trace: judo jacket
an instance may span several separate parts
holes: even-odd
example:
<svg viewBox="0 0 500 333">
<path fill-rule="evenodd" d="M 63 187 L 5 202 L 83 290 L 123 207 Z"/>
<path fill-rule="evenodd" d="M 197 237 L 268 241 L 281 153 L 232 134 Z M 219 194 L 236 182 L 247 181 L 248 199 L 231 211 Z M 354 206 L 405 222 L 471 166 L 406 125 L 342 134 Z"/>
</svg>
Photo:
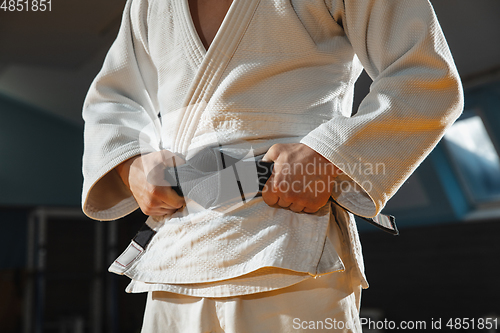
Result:
<svg viewBox="0 0 500 333">
<path fill-rule="evenodd" d="M 434 147 L 463 110 L 463 96 L 460 80 L 447 44 L 430 2 L 422 0 L 234 0 L 211 46 L 205 49 L 194 27 L 187 0 L 127 0 L 120 31 L 86 97 L 83 113 L 85 122 L 84 179 L 82 200 L 83 210 L 89 217 L 100 220 L 117 219 L 137 209 L 137 203 L 114 169 L 120 163 L 136 155 L 166 149 L 186 158 L 207 147 L 217 146 L 234 155 L 263 154 L 275 143 L 301 142 L 315 150 L 343 171 L 331 195 L 339 205 L 360 216 L 374 217 Z M 148 225 L 157 232 L 146 249 L 136 249 L 137 255 L 119 271 L 144 284 L 165 285 L 214 283 L 247 275 L 267 267 L 314 276 L 342 270 L 342 263 L 327 241 L 329 223 L 335 220 L 343 227 L 363 286 L 367 287 L 357 229 L 352 214 L 328 204 L 315 214 L 298 214 L 285 209 L 269 207 L 257 196 L 237 208 L 219 207 L 185 210 L 163 219 L 148 219 Z M 364 68 L 373 81 L 369 92 L 352 116 L 353 85 Z"/>
</svg>

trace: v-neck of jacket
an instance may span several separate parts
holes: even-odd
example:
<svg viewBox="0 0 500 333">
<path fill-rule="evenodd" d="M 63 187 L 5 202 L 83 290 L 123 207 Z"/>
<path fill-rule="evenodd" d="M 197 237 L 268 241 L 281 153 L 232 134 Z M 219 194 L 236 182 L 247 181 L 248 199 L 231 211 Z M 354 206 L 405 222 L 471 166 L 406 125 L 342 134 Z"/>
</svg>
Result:
<svg viewBox="0 0 500 333">
<path fill-rule="evenodd" d="M 183 104 L 184 110 L 178 133 L 183 133 L 174 143 L 174 148 L 178 152 L 185 152 L 193 137 L 199 120 L 207 104 L 214 92 L 226 68 L 233 56 L 250 23 L 261 0 L 233 0 L 231 5 L 208 50 L 206 50 L 196 29 L 190 12 L 188 0 L 172 0 L 176 6 L 175 11 L 179 16 L 184 41 L 184 50 L 188 59 L 196 69 L 196 73 L 192 81 Z"/>
<path fill-rule="evenodd" d="M 187 0 L 188 5 L 189 9 L 189 15 L 197 33 L 198 38 L 197 39 L 201 40 L 201 43 L 204 47 L 206 53 L 213 41 L 215 35 L 211 36 L 210 40 L 203 38 L 204 34 L 204 24 L 208 24 L 208 22 L 202 18 L 206 18 L 206 14 L 202 11 L 200 11 L 200 4 L 195 0 Z M 221 7 L 219 10 L 224 10 L 223 16 L 215 32 L 216 34 L 220 28 L 225 17 L 229 10 L 234 0 L 230 0 L 230 2 L 228 6 L 224 8 Z M 217 3 L 226 3 L 226 1 L 222 0 L 217 0 Z M 216 7 L 215 1 L 209 2 L 208 3 Z M 194 12 L 193 9 L 198 9 Z M 194 14 L 197 12 L 197 15 Z M 196 5 L 193 3 L 197 3 Z M 197 1 L 200 2 L 201 0 Z"/>
<path fill-rule="evenodd" d="M 190 52 L 197 65 L 201 67 L 205 59 L 211 59 L 210 62 L 215 61 L 214 56 L 224 50 L 224 52 L 231 51 L 233 53 L 238 43 L 233 43 L 234 39 L 240 40 L 245 30 L 253 15 L 255 9 L 260 0 L 233 0 L 213 40 L 207 50 L 204 45 L 194 24 L 190 9 L 188 0 L 176 0 L 184 27 L 184 31 L 186 35 L 187 43 L 186 47 L 190 48 Z"/>
</svg>

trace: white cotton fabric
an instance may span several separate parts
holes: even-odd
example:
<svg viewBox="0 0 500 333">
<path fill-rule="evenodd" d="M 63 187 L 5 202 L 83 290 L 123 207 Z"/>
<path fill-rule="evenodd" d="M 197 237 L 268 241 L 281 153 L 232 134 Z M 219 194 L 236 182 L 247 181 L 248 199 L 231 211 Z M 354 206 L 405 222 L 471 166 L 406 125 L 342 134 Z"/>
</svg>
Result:
<svg viewBox="0 0 500 333">
<path fill-rule="evenodd" d="M 228 149 L 243 142 L 261 155 L 275 142 L 301 142 L 314 149 L 344 171 L 344 185 L 334 189 L 333 196 L 338 203 L 358 215 L 374 217 L 432 149 L 463 109 L 463 98 L 458 73 L 430 3 L 425 0 L 234 0 L 209 50 L 205 50 L 192 23 L 187 0 L 128 0 L 119 34 L 89 91 L 84 107 L 85 131 L 83 210 L 91 218 L 110 221 L 123 216 L 139 207 L 113 168 L 134 155 L 166 148 L 186 157 L 206 146 L 222 146 Z M 216 282 L 238 277 L 268 266 L 315 275 L 336 271 L 340 261 L 336 253 L 325 250 L 327 230 L 333 216 L 346 227 L 346 233 L 362 283 L 366 287 L 360 244 L 354 218 L 344 211 L 326 206 L 316 214 L 296 214 L 288 210 L 269 207 L 258 197 L 236 210 L 207 209 L 195 213 L 181 212 L 167 219 L 149 222 L 157 232 L 147 250 L 125 273 L 134 280 L 146 283 L 167 284 Z M 351 116 L 354 83 L 364 67 L 374 82 L 355 115 Z"/>
<path fill-rule="evenodd" d="M 202 333 L 207 332 L 230 333 L 260 333 L 265 332 L 294 333 L 315 331 L 324 332 L 362 333 L 362 329 L 359 315 L 359 303 L 361 292 L 361 285 L 354 283 L 359 281 L 351 278 L 348 273 L 343 272 L 309 279 L 295 285 L 275 291 L 235 297 L 211 298 L 201 298 L 160 291 L 153 291 L 148 294 L 142 329 L 143 333 L 159 332 L 180 333 Z"/>
<path fill-rule="evenodd" d="M 345 270 L 339 273 L 323 275 L 315 278 L 309 277 L 291 286 L 277 290 L 243 294 L 237 297 L 206 297 L 181 293 L 174 291 L 166 292 L 162 289 L 149 292 L 143 322 L 142 332 L 146 333 L 167 331 L 171 333 L 224 332 L 229 333 L 294 332 L 308 332 L 312 330 L 320 332 L 362 332 L 359 314 L 362 286 L 348 246 L 343 239 L 336 236 L 336 227 L 328 231 L 337 251 L 345 264 Z M 266 272 L 270 274 L 261 274 L 254 286 L 265 286 L 268 282 L 268 276 L 276 276 L 270 272 Z M 240 279 L 231 279 L 235 282 L 227 285 L 236 286 Z M 292 274 L 294 273 L 282 271 L 280 275 Z"/>
<path fill-rule="evenodd" d="M 361 286 L 355 283 L 347 273 L 338 273 L 310 279 L 290 287 L 254 295 L 247 295 L 235 297 L 213 298 L 200 298 L 159 291 L 153 291 L 148 294 L 142 329 L 142 333 L 203 333 L 207 332 L 228 333 L 259 333 L 266 332 L 293 333 L 317 331 L 324 332 L 362 333 L 362 329 L 359 315 L 359 300 L 361 292 Z"/>
<path fill-rule="evenodd" d="M 237 295 L 246 295 L 270 291 L 297 284 L 313 277 L 318 277 L 327 275 L 332 273 L 349 271 L 351 273 L 356 270 L 352 256 L 345 233 L 341 231 L 340 226 L 334 221 L 329 227 L 326 241 L 323 247 L 323 252 L 319 263 L 316 268 L 317 274 L 314 275 L 294 270 L 267 266 L 253 271 L 247 274 L 225 280 L 219 281 L 200 283 L 195 283 L 165 284 L 141 282 L 133 279 L 127 288 L 127 292 L 139 292 L 162 291 L 186 295 L 196 297 L 229 297 Z M 355 280 L 359 281 L 359 277 Z"/>
</svg>

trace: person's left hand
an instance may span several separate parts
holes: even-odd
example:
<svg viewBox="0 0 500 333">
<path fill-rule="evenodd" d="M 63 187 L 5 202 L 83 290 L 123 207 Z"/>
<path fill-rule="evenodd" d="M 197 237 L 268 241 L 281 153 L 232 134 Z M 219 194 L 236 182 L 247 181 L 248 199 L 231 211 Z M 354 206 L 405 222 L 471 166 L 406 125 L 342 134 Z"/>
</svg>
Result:
<svg viewBox="0 0 500 333">
<path fill-rule="evenodd" d="M 268 205 L 272 206 L 277 205 L 284 208 L 288 208 L 295 212 L 315 213 L 328 202 L 330 196 L 335 184 L 335 179 L 342 171 L 314 150 L 304 144 L 298 143 L 293 143 L 289 144 L 276 144 L 272 146 L 264 156 L 263 161 L 270 162 L 274 162 L 273 172 L 266 184 L 262 192 L 263 199 Z"/>
</svg>

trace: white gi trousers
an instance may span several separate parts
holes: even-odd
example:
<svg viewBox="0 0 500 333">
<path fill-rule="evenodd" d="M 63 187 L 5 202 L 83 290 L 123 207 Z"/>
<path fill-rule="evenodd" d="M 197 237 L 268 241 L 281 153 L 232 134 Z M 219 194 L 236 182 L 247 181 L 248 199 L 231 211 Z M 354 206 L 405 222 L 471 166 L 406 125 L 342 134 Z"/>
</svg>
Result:
<svg viewBox="0 0 500 333">
<path fill-rule="evenodd" d="M 345 271 L 332 273 L 314 278 L 310 278 L 291 286 L 267 292 L 229 297 L 196 297 L 161 291 L 149 291 L 145 312 L 142 333 L 257 333 L 316 332 L 362 332 L 359 316 L 361 289 L 361 283 L 352 257 L 345 241 L 339 237 L 330 238 L 344 263 Z"/>
</svg>

